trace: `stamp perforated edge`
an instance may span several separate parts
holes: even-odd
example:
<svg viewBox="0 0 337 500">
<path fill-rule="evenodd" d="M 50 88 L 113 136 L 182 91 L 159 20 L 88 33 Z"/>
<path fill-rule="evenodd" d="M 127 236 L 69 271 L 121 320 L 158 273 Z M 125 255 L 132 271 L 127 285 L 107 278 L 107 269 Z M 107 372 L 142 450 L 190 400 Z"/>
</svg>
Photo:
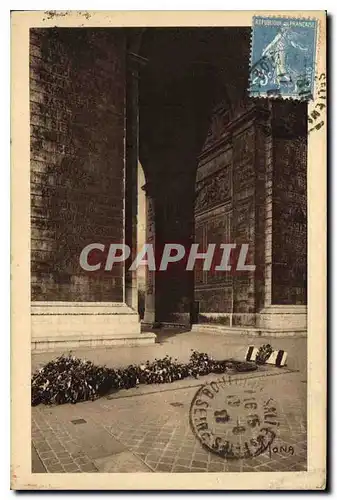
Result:
<svg viewBox="0 0 337 500">
<path fill-rule="evenodd" d="M 282 15 L 276 13 L 271 15 L 271 13 L 264 15 L 262 13 L 257 16 L 252 16 L 252 22 L 250 40 L 249 65 L 249 77 L 247 90 L 249 98 L 255 100 L 265 99 L 270 100 L 292 100 L 298 102 L 308 102 L 309 100 L 305 98 L 297 97 L 293 95 L 282 95 L 274 96 L 261 93 L 259 96 L 251 94 L 251 75 L 250 73 L 252 65 L 252 55 L 253 41 L 254 21 L 256 17 L 263 17 L 272 19 L 291 19 L 289 13 Z M 316 21 L 315 54 L 314 64 L 315 66 L 314 73 L 316 76 L 320 53 L 320 49 L 322 38 L 322 26 L 319 18 L 312 16 L 301 16 L 297 15 L 292 18 L 305 21 Z M 313 96 L 311 101 L 315 101 L 317 97 L 316 92 L 317 85 L 316 82 L 316 77 L 314 77 L 314 81 Z"/>
</svg>

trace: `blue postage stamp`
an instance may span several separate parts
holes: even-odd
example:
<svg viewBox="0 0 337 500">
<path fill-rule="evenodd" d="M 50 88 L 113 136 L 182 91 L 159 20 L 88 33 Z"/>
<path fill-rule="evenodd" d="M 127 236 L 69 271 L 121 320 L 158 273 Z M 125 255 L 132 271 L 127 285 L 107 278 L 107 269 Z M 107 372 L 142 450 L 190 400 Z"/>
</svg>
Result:
<svg viewBox="0 0 337 500">
<path fill-rule="evenodd" d="M 312 99 L 314 94 L 316 44 L 317 32 L 317 21 L 312 19 L 304 19 L 273 17 L 258 17 L 253 18 L 249 93 L 251 97 L 276 97 L 306 100 Z"/>
</svg>

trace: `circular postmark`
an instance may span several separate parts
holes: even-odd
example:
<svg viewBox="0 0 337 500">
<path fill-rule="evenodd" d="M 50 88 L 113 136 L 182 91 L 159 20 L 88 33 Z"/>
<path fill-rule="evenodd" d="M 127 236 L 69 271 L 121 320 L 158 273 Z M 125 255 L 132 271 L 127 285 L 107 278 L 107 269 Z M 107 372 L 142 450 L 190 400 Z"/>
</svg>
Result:
<svg viewBox="0 0 337 500">
<path fill-rule="evenodd" d="M 194 433 L 204 447 L 210 451 L 224 458 L 233 459 L 250 458 L 258 456 L 270 447 L 277 433 L 277 429 L 279 425 L 277 413 L 277 405 L 275 400 L 264 393 L 262 389 L 255 389 L 239 388 L 234 385 L 228 385 L 228 380 L 219 379 L 199 388 L 192 401 L 190 408 L 190 424 Z"/>
</svg>

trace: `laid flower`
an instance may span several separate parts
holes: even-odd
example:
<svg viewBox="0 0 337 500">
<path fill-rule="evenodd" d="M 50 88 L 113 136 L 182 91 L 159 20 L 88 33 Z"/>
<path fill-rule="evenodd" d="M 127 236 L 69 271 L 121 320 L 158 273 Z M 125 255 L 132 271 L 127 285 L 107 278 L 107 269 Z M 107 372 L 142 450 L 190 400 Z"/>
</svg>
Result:
<svg viewBox="0 0 337 500">
<path fill-rule="evenodd" d="M 264 364 L 269 358 L 273 351 L 272 346 L 269 344 L 263 344 L 258 350 L 256 357 L 256 363 L 260 364 Z"/>
<path fill-rule="evenodd" d="M 32 397 L 32 405 L 45 404 L 64 404 L 97 399 L 110 391 L 135 387 L 141 384 L 171 383 L 192 376 L 196 378 L 211 373 L 223 373 L 230 369 L 238 371 L 244 371 L 256 369 L 256 365 L 252 363 L 241 364 L 232 360 L 227 360 L 218 361 L 204 353 L 192 351 L 189 363 L 181 363 L 175 358 L 167 356 L 161 359 L 155 359 L 152 363 L 147 359 L 146 364 L 136 365 L 130 365 L 123 369 L 115 369 L 94 365 L 90 360 L 82 360 L 71 354 L 67 356 L 63 355 L 48 363 L 33 374 L 31 387 Z"/>
</svg>

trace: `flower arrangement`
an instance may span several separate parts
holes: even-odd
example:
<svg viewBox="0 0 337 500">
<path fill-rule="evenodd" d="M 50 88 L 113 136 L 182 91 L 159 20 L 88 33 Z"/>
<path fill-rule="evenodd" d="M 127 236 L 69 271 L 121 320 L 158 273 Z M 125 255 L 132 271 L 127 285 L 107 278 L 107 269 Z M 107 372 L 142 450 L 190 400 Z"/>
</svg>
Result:
<svg viewBox="0 0 337 500">
<path fill-rule="evenodd" d="M 31 401 L 33 406 L 40 404 L 55 404 L 76 403 L 81 401 L 94 400 L 106 394 L 110 391 L 135 387 L 140 384 L 153 384 L 170 383 L 190 376 L 197 377 L 211 373 L 240 372 L 254 370 L 258 367 L 255 363 L 230 360 L 217 361 L 205 353 L 201 353 L 193 350 L 188 363 L 182 363 L 169 356 L 139 365 L 130 365 L 123 369 L 114 369 L 96 365 L 90 361 L 80 359 L 70 353 L 69 355 L 63 355 L 50 362 L 33 374 L 31 386 Z"/>
<path fill-rule="evenodd" d="M 263 344 L 258 350 L 256 357 L 256 363 L 259 364 L 265 364 L 266 362 L 269 358 L 273 351 L 272 346 L 269 344 Z"/>
</svg>

